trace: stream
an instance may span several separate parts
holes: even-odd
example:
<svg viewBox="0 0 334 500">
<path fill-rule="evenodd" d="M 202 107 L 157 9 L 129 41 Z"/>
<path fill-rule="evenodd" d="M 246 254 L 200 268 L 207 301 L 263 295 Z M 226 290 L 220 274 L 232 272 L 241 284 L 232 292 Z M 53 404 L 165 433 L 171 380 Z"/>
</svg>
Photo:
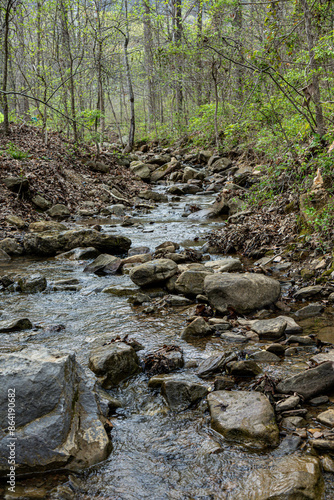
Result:
<svg viewBox="0 0 334 500">
<path fill-rule="evenodd" d="M 269 466 L 276 452 L 260 453 L 247 451 L 241 446 L 228 443 L 210 427 L 210 417 L 205 400 L 192 409 L 180 412 L 170 411 L 159 392 L 148 388 L 148 377 L 143 373 L 123 382 L 109 393 L 121 401 L 123 405 L 110 418 L 113 428 L 111 432 L 113 449 L 106 461 L 80 473 L 71 474 L 77 487 L 72 499 L 141 500 L 193 500 L 226 499 L 228 493 L 250 470 Z M 1 335 L 0 353 L 9 352 L 33 345 L 37 349 L 41 346 L 75 352 L 77 359 L 87 371 L 87 376 L 94 376 L 88 369 L 88 360 L 91 350 L 118 335 L 122 337 L 127 334 L 142 344 L 145 349 L 139 352 L 140 357 L 166 344 L 175 344 L 182 348 L 186 366 L 193 366 L 216 352 L 243 348 L 213 336 L 187 341 L 181 339 L 180 334 L 194 306 L 161 308 L 157 313 L 145 314 L 142 306 L 131 306 L 127 297 L 100 292 L 108 286 L 138 290 L 127 275 L 99 276 L 82 272 L 88 261 L 76 261 L 20 257 L 0 266 L 2 273 L 32 274 L 42 273 L 50 285 L 45 292 L 34 294 L 2 294 L 0 306 L 2 320 L 18 317 L 29 317 L 36 327 L 31 331 Z M 168 240 L 177 242 L 182 247 L 201 247 L 205 242 L 205 234 L 223 223 L 222 219 L 208 221 L 182 217 L 185 204 L 198 205 L 204 208 L 213 202 L 215 195 L 188 195 L 177 201 L 159 204 L 149 212 L 134 210 L 128 212 L 134 225 L 129 227 L 121 226 L 122 219 L 116 217 L 84 219 L 76 221 L 81 225 L 100 224 L 104 233 L 127 235 L 132 241 L 132 247 L 147 246 L 153 251 L 156 246 Z M 20 484 L 35 488 L 35 495 L 28 498 L 49 498 L 49 491 L 59 485 L 69 485 L 68 474 L 60 473 L 56 475 L 40 474 L 38 480 L 29 478 Z M 273 375 L 292 374 L 306 368 L 305 360 L 316 347 L 309 347 L 296 356 L 289 358 L 277 365 L 266 365 L 265 372 Z M 326 498 L 334 498 L 334 487 L 330 474 L 324 474 L 326 486 Z M 334 336 L 329 318 L 322 317 L 319 326 Z M 56 280 L 73 280 L 70 288 L 52 285 Z M 316 325 L 308 320 L 307 327 L 313 332 Z M 249 342 L 246 348 L 255 346 L 255 342 Z M 195 372 L 196 367 L 183 370 Z M 212 255 L 212 260 L 222 256 Z"/>
</svg>

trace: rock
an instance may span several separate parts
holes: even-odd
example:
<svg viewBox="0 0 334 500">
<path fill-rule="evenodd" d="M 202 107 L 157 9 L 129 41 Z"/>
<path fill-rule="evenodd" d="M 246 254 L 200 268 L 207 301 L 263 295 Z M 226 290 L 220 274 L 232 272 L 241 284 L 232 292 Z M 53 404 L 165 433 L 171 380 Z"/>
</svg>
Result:
<svg viewBox="0 0 334 500">
<path fill-rule="evenodd" d="M 182 272 L 175 282 L 175 291 L 182 294 L 187 295 L 192 297 L 203 293 L 204 287 L 204 283 L 205 277 L 212 274 L 212 270 L 204 271 L 189 270 Z"/>
<path fill-rule="evenodd" d="M 324 452 L 328 452 L 332 454 L 334 453 L 334 440 L 332 439 L 309 439 L 309 444 L 316 450 L 321 453 Z"/>
<path fill-rule="evenodd" d="M 31 329 L 33 326 L 29 319 L 27 318 L 19 318 L 21 319 L 11 320 L 6 320 L 0 321 L 0 333 L 10 333 L 23 330 Z"/>
<path fill-rule="evenodd" d="M 144 365 L 144 369 L 150 376 L 164 373 L 168 373 L 172 371 L 178 370 L 184 366 L 184 361 L 183 354 L 180 348 L 170 345 L 172 346 L 165 346 L 151 353 L 148 353 L 143 360 Z"/>
<path fill-rule="evenodd" d="M 201 362 L 199 366 L 197 371 L 197 375 L 201 378 L 206 378 L 211 377 L 214 373 L 223 371 L 225 366 L 227 357 L 225 353 L 217 355 L 213 355 Z"/>
<path fill-rule="evenodd" d="M 143 247 L 134 247 L 129 249 L 128 252 L 128 257 L 136 255 L 148 254 L 150 253 L 150 249 L 151 248 L 142 246 Z"/>
<path fill-rule="evenodd" d="M 23 252 L 23 248 L 17 240 L 13 238 L 6 238 L 2 240 L 0 240 L 0 249 L 2 250 L 9 255 L 21 255 Z"/>
<path fill-rule="evenodd" d="M 206 396 L 208 392 L 207 387 L 194 375 L 187 375 L 182 373 L 180 374 L 175 374 L 159 375 L 151 378 L 149 382 L 149 387 L 154 388 L 161 386 L 161 392 L 165 399 L 170 409 L 181 411 L 186 409 L 190 406 Z"/>
<path fill-rule="evenodd" d="M 262 371 L 255 361 L 251 360 L 242 360 L 240 361 L 236 361 L 230 364 L 228 368 L 230 374 L 236 377 L 253 377 L 257 375 Z"/>
<path fill-rule="evenodd" d="M 291 416 L 293 417 L 286 417 L 282 419 L 281 424 L 282 428 L 288 430 L 293 431 L 297 428 L 305 428 L 307 424 L 306 420 L 304 418 L 296 416 L 296 417 Z"/>
<path fill-rule="evenodd" d="M 147 165 L 140 161 L 134 161 L 130 163 L 130 170 L 138 176 L 143 180 L 149 182 L 151 177 L 151 171 L 148 165 Z"/>
<path fill-rule="evenodd" d="M 218 259 L 213 261 L 209 261 L 205 263 L 205 267 L 216 270 L 219 272 L 224 272 L 241 271 L 242 269 L 242 264 L 239 258 L 225 258 L 223 259 Z"/>
<path fill-rule="evenodd" d="M 137 355 L 134 349 L 130 346 L 122 342 L 112 342 L 112 343 L 96 349 L 91 355 L 89 359 L 89 368 L 99 377 L 103 377 L 102 384 L 103 388 L 108 389 L 115 386 L 125 379 L 137 373 L 140 369 Z"/>
<path fill-rule="evenodd" d="M 121 401 L 113 397 L 107 392 L 103 389 L 97 385 L 95 391 L 98 405 L 101 412 L 104 417 L 108 418 L 112 412 L 113 413 L 116 409 L 123 407 Z"/>
<path fill-rule="evenodd" d="M 181 336 L 182 339 L 186 339 L 190 336 L 203 336 L 207 335 L 211 333 L 211 329 L 207 322 L 201 317 L 199 317 L 194 320 L 186 327 L 183 330 Z"/>
<path fill-rule="evenodd" d="M 309 403 L 313 406 L 317 406 L 325 404 L 329 402 L 329 397 L 327 396 L 321 396 L 314 398 L 309 401 Z"/>
<path fill-rule="evenodd" d="M 323 492 L 323 479 L 321 474 L 320 463 L 318 458 L 310 456 L 301 456 L 297 454 L 293 454 L 280 459 L 276 462 L 268 469 L 258 469 L 254 471 L 238 486 L 237 490 L 232 491 L 229 495 L 229 500 L 245 500 L 245 493 L 247 490 L 247 500 L 321 500 Z"/>
<path fill-rule="evenodd" d="M 266 350 L 261 350 L 256 352 L 255 352 L 250 355 L 249 358 L 257 362 L 264 363 L 269 363 L 276 362 L 274 363 L 280 362 L 280 358 L 275 354 Z"/>
<path fill-rule="evenodd" d="M 74 248 L 74 249 L 67 252 L 62 253 L 56 256 L 55 255 L 55 259 L 60 260 L 66 259 L 71 260 L 83 260 L 94 259 L 99 255 L 99 251 L 93 247 L 89 247 L 85 248 L 77 247 L 79 248 Z"/>
<path fill-rule="evenodd" d="M 287 338 L 286 341 L 287 344 L 292 344 L 297 343 L 300 345 L 313 345 L 316 343 L 315 340 L 308 336 L 302 336 L 292 335 Z"/>
<path fill-rule="evenodd" d="M 281 412 L 291 410 L 297 407 L 300 402 L 300 397 L 298 396 L 291 396 L 286 399 L 281 401 L 276 404 L 275 408 L 277 412 Z"/>
<path fill-rule="evenodd" d="M 300 334 L 302 331 L 302 327 L 301 327 L 297 324 L 293 318 L 286 316 L 281 316 L 279 317 L 285 320 L 286 320 L 287 326 L 286 324 L 285 332 L 284 330 L 285 335 L 290 334 Z"/>
<path fill-rule="evenodd" d="M 57 231 L 64 231 L 68 228 L 63 224 L 58 222 L 52 221 L 39 221 L 37 222 L 31 223 L 29 226 L 29 230 L 32 232 Z"/>
<path fill-rule="evenodd" d="M 273 456 L 276 457 L 280 457 L 285 455 L 289 455 L 297 451 L 300 446 L 302 442 L 302 438 L 298 435 L 287 435 L 282 441 L 277 449 L 273 452 Z"/>
<path fill-rule="evenodd" d="M 300 309 L 294 313 L 297 318 L 304 319 L 315 316 L 321 314 L 324 309 L 324 308 L 323 304 L 319 303 L 312 303 Z"/>
<path fill-rule="evenodd" d="M 8 446 L 12 441 L 7 429 L 8 396 L 15 390 L 16 402 L 15 400 L 16 473 L 39 472 L 63 468 L 75 470 L 86 468 L 105 459 L 110 451 L 110 442 L 98 415 L 98 410 L 92 383 L 85 381 L 83 370 L 77 362 L 74 355 L 57 351 L 50 351 L 43 347 L 32 347 L 19 352 L 0 355 L 0 422 L 7 424 L 0 432 L 0 467 L 2 471 L 8 471 Z"/>
<path fill-rule="evenodd" d="M 153 284 L 160 283 L 165 281 L 176 274 L 178 270 L 177 264 L 173 261 L 169 259 L 156 259 L 149 262 L 140 265 L 136 267 L 130 271 L 130 278 L 133 282 L 139 286 L 147 286 Z"/>
<path fill-rule="evenodd" d="M 143 253 L 145 254 L 138 254 L 130 256 L 122 260 L 122 265 L 125 265 L 131 263 L 141 264 L 153 260 L 152 255 L 148 253 Z"/>
<path fill-rule="evenodd" d="M 289 347 L 291 348 L 287 348 L 285 352 L 285 356 L 288 357 L 296 355 L 298 353 L 298 349 L 295 347 Z"/>
<path fill-rule="evenodd" d="M 18 284 L 21 291 L 21 292 L 26 293 L 34 293 L 41 292 L 45 290 L 47 286 L 47 281 L 45 277 L 39 274 L 35 274 L 27 277 L 20 277 L 18 280 Z"/>
<path fill-rule="evenodd" d="M 325 393 L 334 389 L 334 362 L 328 361 L 316 367 L 305 371 L 281 381 L 277 386 L 277 391 L 286 394 L 294 392 L 304 397 L 304 399 L 310 399 L 316 395 Z"/>
<path fill-rule="evenodd" d="M 243 343 L 248 341 L 248 338 L 244 335 L 233 332 L 223 332 L 225 333 L 221 333 L 220 337 L 223 341 L 237 343 Z"/>
<path fill-rule="evenodd" d="M 106 234 L 100 232 L 93 229 L 81 229 L 79 230 L 71 230 L 59 232 L 57 231 L 52 232 L 32 233 L 26 234 L 23 241 L 24 247 L 27 253 L 31 254 L 47 256 L 52 256 L 60 251 L 64 252 L 79 247 L 93 247 L 102 252 L 114 255 L 119 255 L 127 251 L 131 244 L 131 240 L 126 237 Z"/>
<path fill-rule="evenodd" d="M 62 204 L 57 204 L 53 206 L 46 212 L 50 215 L 50 216 L 58 219 L 62 219 L 66 218 L 70 216 L 70 213 L 69 208 Z"/>
<path fill-rule="evenodd" d="M 139 290 L 138 287 L 132 285 L 128 286 L 120 285 L 112 285 L 106 287 L 102 289 L 102 293 L 108 293 L 115 296 L 120 297 L 130 297 L 132 296 Z"/>
<path fill-rule="evenodd" d="M 231 389 L 235 387 L 235 382 L 233 378 L 225 375 L 223 375 L 215 378 L 214 385 L 214 391 L 218 391 Z"/>
<path fill-rule="evenodd" d="M 174 252 L 180 248 L 179 244 L 175 242 L 170 241 L 166 241 L 156 247 L 155 250 L 158 251 L 162 250 L 166 250 Z"/>
<path fill-rule="evenodd" d="M 93 262 L 84 268 L 84 272 L 89 272 L 91 273 L 104 275 L 105 274 L 115 274 L 120 268 L 122 264 L 122 259 L 111 255 L 105 254 L 100 254 Z"/>
<path fill-rule="evenodd" d="M 184 297 L 176 295 L 168 295 L 165 299 L 166 303 L 171 306 L 187 306 L 191 304 L 193 302 L 185 297 Z"/>
<path fill-rule="evenodd" d="M 5 251 L 0 248 L 0 262 L 8 262 L 12 259 L 11 258 Z"/>
<path fill-rule="evenodd" d="M 151 299 L 149 295 L 141 293 L 139 293 L 130 298 L 128 301 L 134 305 L 141 305 L 144 303 L 151 302 Z"/>
<path fill-rule="evenodd" d="M 48 210 L 51 206 L 51 202 L 38 194 L 34 196 L 31 201 L 35 206 L 43 211 L 44 211 Z"/>
<path fill-rule="evenodd" d="M 29 189 L 29 183 L 28 179 L 21 177 L 8 177 L 3 179 L 3 181 L 6 186 L 10 191 L 21 194 L 27 192 Z"/>
<path fill-rule="evenodd" d="M 191 167 L 185 167 L 183 174 L 182 182 L 186 184 L 188 180 L 199 178 L 196 176 L 198 175 L 198 171 L 195 169 Z"/>
<path fill-rule="evenodd" d="M 155 202 L 163 202 L 167 203 L 168 201 L 168 197 L 165 195 L 164 194 L 149 190 L 145 190 L 147 191 L 142 191 L 138 193 L 138 195 L 139 197 L 147 200 L 151 200 Z"/>
<path fill-rule="evenodd" d="M 211 417 L 211 424 L 214 429 L 222 434 L 228 440 L 234 442 L 241 443 L 247 446 L 262 449 L 269 447 L 277 446 L 279 439 L 279 432 L 276 424 L 274 411 L 268 399 L 262 393 L 241 391 L 231 392 L 225 390 L 212 392 L 207 396 Z"/>
<path fill-rule="evenodd" d="M 88 166 L 91 171 L 95 172 L 104 173 L 108 173 L 109 171 L 109 167 L 105 164 L 99 161 L 88 161 L 86 165 Z"/>
<path fill-rule="evenodd" d="M 168 154 L 165 154 L 161 155 L 156 155 L 152 158 L 148 160 L 147 161 L 148 164 L 153 164 L 161 166 L 167 164 L 165 163 L 169 163 L 171 160 L 171 156 Z"/>
<path fill-rule="evenodd" d="M 294 297 L 299 300 L 311 297 L 320 293 L 321 292 L 323 287 L 320 285 L 316 285 L 312 286 L 304 287 L 300 289 L 295 293 Z"/>
<path fill-rule="evenodd" d="M 278 338 L 282 337 L 287 325 L 287 323 L 285 319 L 281 317 L 277 317 L 277 318 L 265 320 L 261 320 L 255 321 L 252 325 L 252 330 L 258 334 L 260 338 Z"/>
<path fill-rule="evenodd" d="M 285 348 L 283 345 L 276 343 L 272 343 L 274 344 L 270 344 L 266 349 L 267 351 L 276 355 L 277 356 L 284 356 Z"/>
<path fill-rule="evenodd" d="M 324 471 L 327 472 L 334 473 L 334 460 L 328 455 L 326 455 L 321 458 L 321 463 Z"/>
<path fill-rule="evenodd" d="M 125 208 L 126 208 L 124 204 L 116 204 L 108 207 L 107 208 L 110 214 L 113 214 L 117 216 L 118 217 L 123 217 L 125 214 Z"/>
<path fill-rule="evenodd" d="M 334 427 L 334 410 L 332 409 L 330 409 L 326 411 L 319 414 L 318 414 L 317 418 L 321 423 L 330 427 Z"/>
<path fill-rule="evenodd" d="M 6 218 L 6 222 L 19 228 L 20 229 L 24 229 L 27 225 L 25 221 L 20 217 L 13 215 L 8 215 Z"/>
<path fill-rule="evenodd" d="M 204 291 L 209 300 L 211 305 L 221 313 L 225 313 L 229 307 L 234 308 L 237 312 L 242 314 L 271 304 L 276 302 L 280 294 L 280 287 L 279 282 L 264 275 L 258 274 L 246 273 L 242 274 L 238 273 L 216 273 L 206 277 L 204 281 Z"/>
</svg>

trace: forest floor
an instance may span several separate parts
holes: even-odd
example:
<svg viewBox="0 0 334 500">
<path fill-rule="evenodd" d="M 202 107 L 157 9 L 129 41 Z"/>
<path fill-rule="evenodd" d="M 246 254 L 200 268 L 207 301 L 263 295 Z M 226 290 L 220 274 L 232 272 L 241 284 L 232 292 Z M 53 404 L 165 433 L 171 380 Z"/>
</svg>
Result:
<svg viewBox="0 0 334 500">
<path fill-rule="evenodd" d="M 48 219 L 48 213 L 37 211 L 31 200 L 37 194 L 49 201 L 51 205 L 60 204 L 66 205 L 72 213 L 83 203 L 93 201 L 97 209 L 105 204 L 104 190 L 100 189 L 102 184 L 108 189 L 114 188 L 128 199 L 134 196 L 146 185 L 135 177 L 128 168 L 118 165 L 115 156 L 107 153 L 99 155 L 98 160 L 108 167 L 108 173 L 95 172 L 85 163 L 96 160 L 96 149 L 87 145 L 76 148 L 72 142 L 65 139 L 57 132 L 48 132 L 48 145 L 44 145 L 44 137 L 41 131 L 36 127 L 11 125 L 11 133 L 8 137 L 0 135 L 0 237 L 7 237 L 15 228 L 6 220 L 9 215 L 20 216 L 27 224 L 42 219 Z M 10 191 L 2 181 L 8 177 L 21 177 L 29 180 L 29 190 L 26 194 L 21 196 Z"/>
</svg>

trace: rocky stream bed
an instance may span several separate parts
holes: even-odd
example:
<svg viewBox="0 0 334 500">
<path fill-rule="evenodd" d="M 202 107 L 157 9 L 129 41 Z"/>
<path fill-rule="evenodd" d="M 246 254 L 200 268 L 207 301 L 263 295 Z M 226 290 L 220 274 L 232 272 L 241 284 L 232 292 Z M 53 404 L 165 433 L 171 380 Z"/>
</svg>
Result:
<svg viewBox="0 0 334 500">
<path fill-rule="evenodd" d="M 198 189 L 204 176 L 189 166 L 170 186 L 157 185 L 141 206 L 116 205 L 95 215 L 89 210 L 66 222 L 39 221 L 20 238 L 2 240 L 0 269 L 0 407 L 2 428 L 0 432 L 0 468 L 3 478 L 8 472 L 8 435 L 7 412 L 8 390 L 16 388 L 16 492 L 11 494 L 5 479 L 0 485 L 1 498 L 91 499 L 130 500 L 236 499 L 334 499 L 334 373 L 333 278 L 317 283 L 311 279 L 331 264 L 316 255 L 308 264 L 309 274 L 301 276 L 299 263 L 290 261 L 288 252 L 254 259 L 216 254 L 206 241 L 207 233 L 221 227 L 228 214 L 240 213 L 233 205 L 216 198 L 217 189 Z M 159 168 L 152 172 L 147 162 L 131 164 L 143 180 L 159 181 Z"/>
</svg>

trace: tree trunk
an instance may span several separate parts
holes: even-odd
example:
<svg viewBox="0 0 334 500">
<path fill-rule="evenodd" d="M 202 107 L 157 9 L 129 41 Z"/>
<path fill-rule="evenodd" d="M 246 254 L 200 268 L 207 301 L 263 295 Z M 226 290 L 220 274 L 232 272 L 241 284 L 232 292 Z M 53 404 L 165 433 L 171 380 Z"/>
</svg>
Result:
<svg viewBox="0 0 334 500">
<path fill-rule="evenodd" d="M 125 66 L 128 89 L 130 105 L 130 125 L 128 143 L 124 151 L 126 153 L 131 152 L 134 146 L 135 124 L 134 94 L 130 69 L 128 53 L 129 36 L 128 23 L 128 7 L 127 0 L 125 0 L 126 20 L 126 34 L 124 38 L 124 46 L 123 44 L 124 52 L 124 62 Z"/>
<path fill-rule="evenodd" d="M 150 5 L 149 0 L 143 0 L 144 14 L 143 18 L 144 34 L 145 67 L 147 74 L 148 103 L 148 126 L 155 123 L 156 119 L 156 108 L 157 104 L 156 87 L 155 77 L 154 73 L 153 46 L 153 40 L 151 20 L 151 16 Z"/>
<path fill-rule="evenodd" d="M 325 132 L 324 121 L 320 95 L 320 85 L 318 71 L 319 68 L 316 60 L 315 59 L 314 50 L 315 46 L 312 25 L 312 17 L 307 0 L 299 0 L 304 14 L 305 31 L 307 40 L 309 56 L 310 59 L 309 66 L 312 73 L 312 89 L 310 93 L 315 106 L 316 123 L 317 127 L 317 133 L 322 137 Z"/>
</svg>

